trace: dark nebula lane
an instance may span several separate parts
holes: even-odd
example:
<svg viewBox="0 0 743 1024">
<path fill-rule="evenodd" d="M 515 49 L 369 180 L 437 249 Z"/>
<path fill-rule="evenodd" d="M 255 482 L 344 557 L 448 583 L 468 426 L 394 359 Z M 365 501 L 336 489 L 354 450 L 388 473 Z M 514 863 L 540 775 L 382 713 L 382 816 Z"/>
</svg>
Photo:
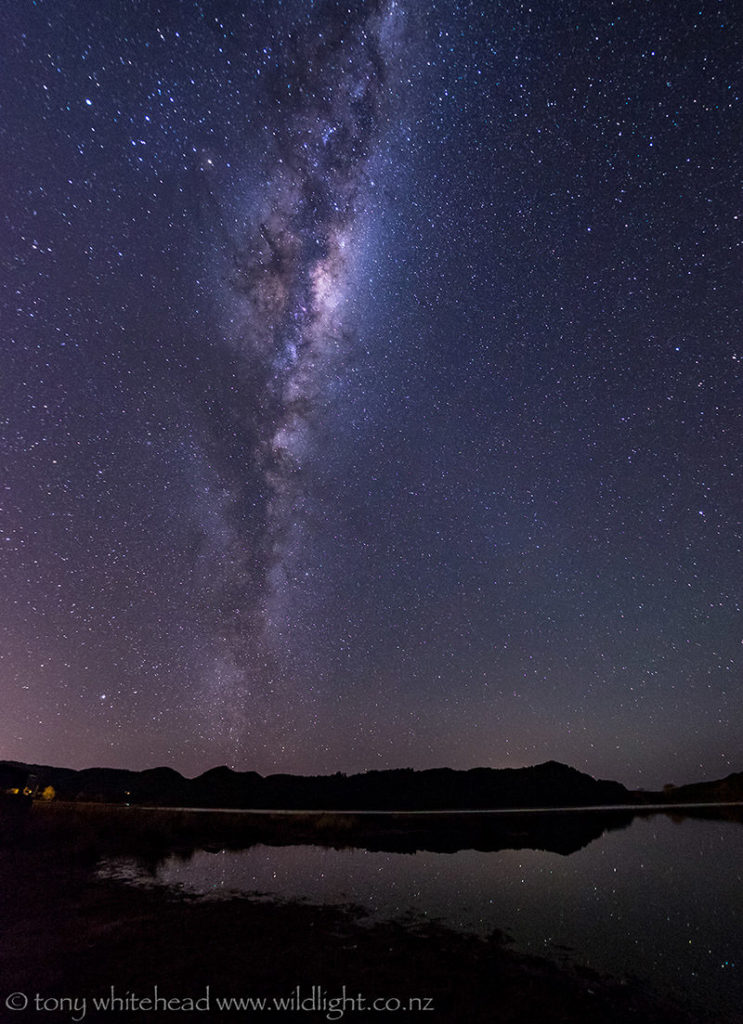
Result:
<svg viewBox="0 0 743 1024">
<path fill-rule="evenodd" d="M 395 5 L 367 4 L 350 18 L 334 21 L 335 8 L 325 9 L 314 36 L 302 41 L 292 34 L 280 61 L 292 71 L 290 82 L 278 73 L 275 82 L 271 153 L 276 152 L 276 174 L 267 184 L 261 212 L 237 250 L 231 284 L 242 300 L 235 338 L 256 391 L 248 396 L 256 459 L 267 488 L 265 569 L 268 604 L 279 599 L 291 561 L 294 523 L 301 529 L 304 467 L 313 454 L 312 422 L 329 400 L 333 379 L 340 373 L 350 341 L 344 316 L 354 269 L 354 259 L 369 189 L 368 162 L 393 102 L 386 80 L 385 36 L 388 40 Z"/>
</svg>

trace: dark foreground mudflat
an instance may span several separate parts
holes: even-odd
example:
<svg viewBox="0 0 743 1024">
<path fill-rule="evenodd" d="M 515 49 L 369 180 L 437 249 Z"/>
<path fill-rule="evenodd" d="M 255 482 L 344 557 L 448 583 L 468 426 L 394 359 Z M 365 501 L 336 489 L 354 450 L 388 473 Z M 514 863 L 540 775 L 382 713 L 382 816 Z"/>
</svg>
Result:
<svg viewBox="0 0 743 1024">
<path fill-rule="evenodd" d="M 36 818 L 0 849 L 0 1021 L 21 1024 L 81 1020 L 95 1024 L 123 1021 L 170 1024 L 194 1020 L 209 1024 L 284 1020 L 407 1021 L 569 1024 L 688 1024 L 681 1010 L 656 1001 L 636 983 L 621 983 L 512 952 L 497 935 L 486 941 L 431 925 L 367 924 L 351 910 L 237 898 L 212 900 L 188 898 L 155 889 L 139 889 L 95 878 L 96 840 L 62 828 L 59 813 L 53 826 Z M 305 1009 L 219 1009 L 218 1000 L 230 997 L 289 998 L 298 988 Z M 110 996 L 112 985 L 118 998 L 134 997 L 127 1010 L 95 1009 L 93 999 Z M 6 1001 L 12 993 L 24 993 L 30 1002 L 25 1010 L 8 1008 Z M 157 986 L 157 995 L 170 1001 L 167 1008 L 147 1003 Z M 344 993 L 347 999 L 342 1017 L 336 999 Z M 77 999 L 77 1010 L 56 1001 Z"/>
</svg>

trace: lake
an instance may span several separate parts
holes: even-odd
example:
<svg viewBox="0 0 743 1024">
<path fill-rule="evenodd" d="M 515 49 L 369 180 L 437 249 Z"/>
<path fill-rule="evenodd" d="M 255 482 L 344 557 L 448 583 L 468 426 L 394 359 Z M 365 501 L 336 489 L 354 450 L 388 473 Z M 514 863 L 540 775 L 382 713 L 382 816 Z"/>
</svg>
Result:
<svg viewBox="0 0 743 1024">
<path fill-rule="evenodd" d="M 352 904 L 362 908 L 370 919 L 436 920 L 455 929 L 485 934 L 498 930 L 508 934 L 517 949 L 581 964 L 616 977 L 634 976 L 649 981 L 655 990 L 681 999 L 703 1019 L 708 1013 L 716 1022 L 743 1020 L 743 827 L 736 821 L 679 817 L 660 813 L 633 818 L 628 826 L 610 830 L 569 855 L 532 849 L 477 851 L 396 853 L 305 845 L 280 846 L 259 844 L 241 851 L 197 852 L 187 859 L 170 856 L 151 877 L 133 861 L 107 862 L 100 873 L 136 884 L 161 885 L 212 898 L 225 898 L 236 893 L 325 904 Z"/>
</svg>

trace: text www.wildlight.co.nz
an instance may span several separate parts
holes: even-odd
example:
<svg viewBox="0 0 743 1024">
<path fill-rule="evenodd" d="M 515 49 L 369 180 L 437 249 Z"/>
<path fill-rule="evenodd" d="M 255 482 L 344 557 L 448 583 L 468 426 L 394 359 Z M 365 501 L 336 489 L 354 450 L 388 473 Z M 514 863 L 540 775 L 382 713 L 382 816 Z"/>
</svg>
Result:
<svg viewBox="0 0 743 1024">
<path fill-rule="evenodd" d="M 104 996 L 62 996 L 16 992 L 6 997 L 4 1001 L 6 1009 L 17 1012 L 28 1011 L 39 1013 L 67 1013 L 75 1024 L 86 1020 L 91 1012 L 97 1014 L 112 1012 L 149 1013 L 205 1013 L 215 1009 L 223 1013 L 254 1014 L 276 1011 L 323 1013 L 328 1021 L 339 1021 L 346 1013 L 369 1012 L 434 1011 L 433 998 L 426 996 L 384 996 L 368 997 L 361 993 L 351 994 L 346 985 L 342 986 L 340 994 L 332 995 L 320 985 L 313 985 L 308 989 L 298 985 L 289 995 L 272 997 L 245 995 L 235 996 L 222 996 L 212 993 L 209 986 L 198 997 L 163 995 L 155 985 L 151 994 L 143 995 L 128 991 L 121 995 L 113 985 Z"/>
</svg>

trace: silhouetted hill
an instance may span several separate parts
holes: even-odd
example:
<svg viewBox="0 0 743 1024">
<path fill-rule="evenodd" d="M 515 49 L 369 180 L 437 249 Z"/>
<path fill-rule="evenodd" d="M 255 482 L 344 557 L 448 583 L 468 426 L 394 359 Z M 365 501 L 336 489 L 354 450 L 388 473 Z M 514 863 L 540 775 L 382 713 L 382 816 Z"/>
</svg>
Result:
<svg viewBox="0 0 743 1024">
<path fill-rule="evenodd" d="M 516 769 L 475 768 L 463 772 L 446 768 L 423 770 L 403 769 L 368 772 L 354 775 L 305 776 L 275 774 L 264 777 L 253 771 L 237 772 L 226 766 L 215 767 L 190 780 L 170 767 L 159 767 L 138 772 L 123 769 L 95 768 L 79 770 L 0 760 L 0 791 L 21 785 L 32 775 L 40 789 L 52 784 L 59 799 L 158 806 L 274 809 L 381 810 L 470 810 L 659 803 L 706 803 L 743 801 L 743 773 L 733 773 L 724 779 L 668 788 L 661 792 L 631 792 L 618 782 L 599 780 L 557 761 Z"/>
<path fill-rule="evenodd" d="M 14 778 L 25 772 L 36 777 L 39 787 L 54 786 L 58 799 L 165 806 L 276 809 L 439 810 L 570 807 L 632 803 L 632 795 L 618 782 L 597 780 L 566 765 L 551 761 L 536 766 L 516 769 L 475 768 L 465 772 L 449 769 L 372 771 L 357 775 L 303 776 L 276 773 L 265 778 L 254 772 L 236 772 L 225 766 L 216 767 L 189 781 L 173 769 L 163 767 L 137 772 L 121 769 L 99 768 L 75 770 L 14 762 L 0 762 L 0 779 L 5 768 Z"/>
<path fill-rule="evenodd" d="M 668 786 L 662 792 L 652 793 L 643 793 L 643 797 L 659 802 L 678 803 L 703 803 L 743 801 L 743 772 L 731 774 L 723 779 L 706 782 L 694 783 L 681 786 Z"/>
</svg>

